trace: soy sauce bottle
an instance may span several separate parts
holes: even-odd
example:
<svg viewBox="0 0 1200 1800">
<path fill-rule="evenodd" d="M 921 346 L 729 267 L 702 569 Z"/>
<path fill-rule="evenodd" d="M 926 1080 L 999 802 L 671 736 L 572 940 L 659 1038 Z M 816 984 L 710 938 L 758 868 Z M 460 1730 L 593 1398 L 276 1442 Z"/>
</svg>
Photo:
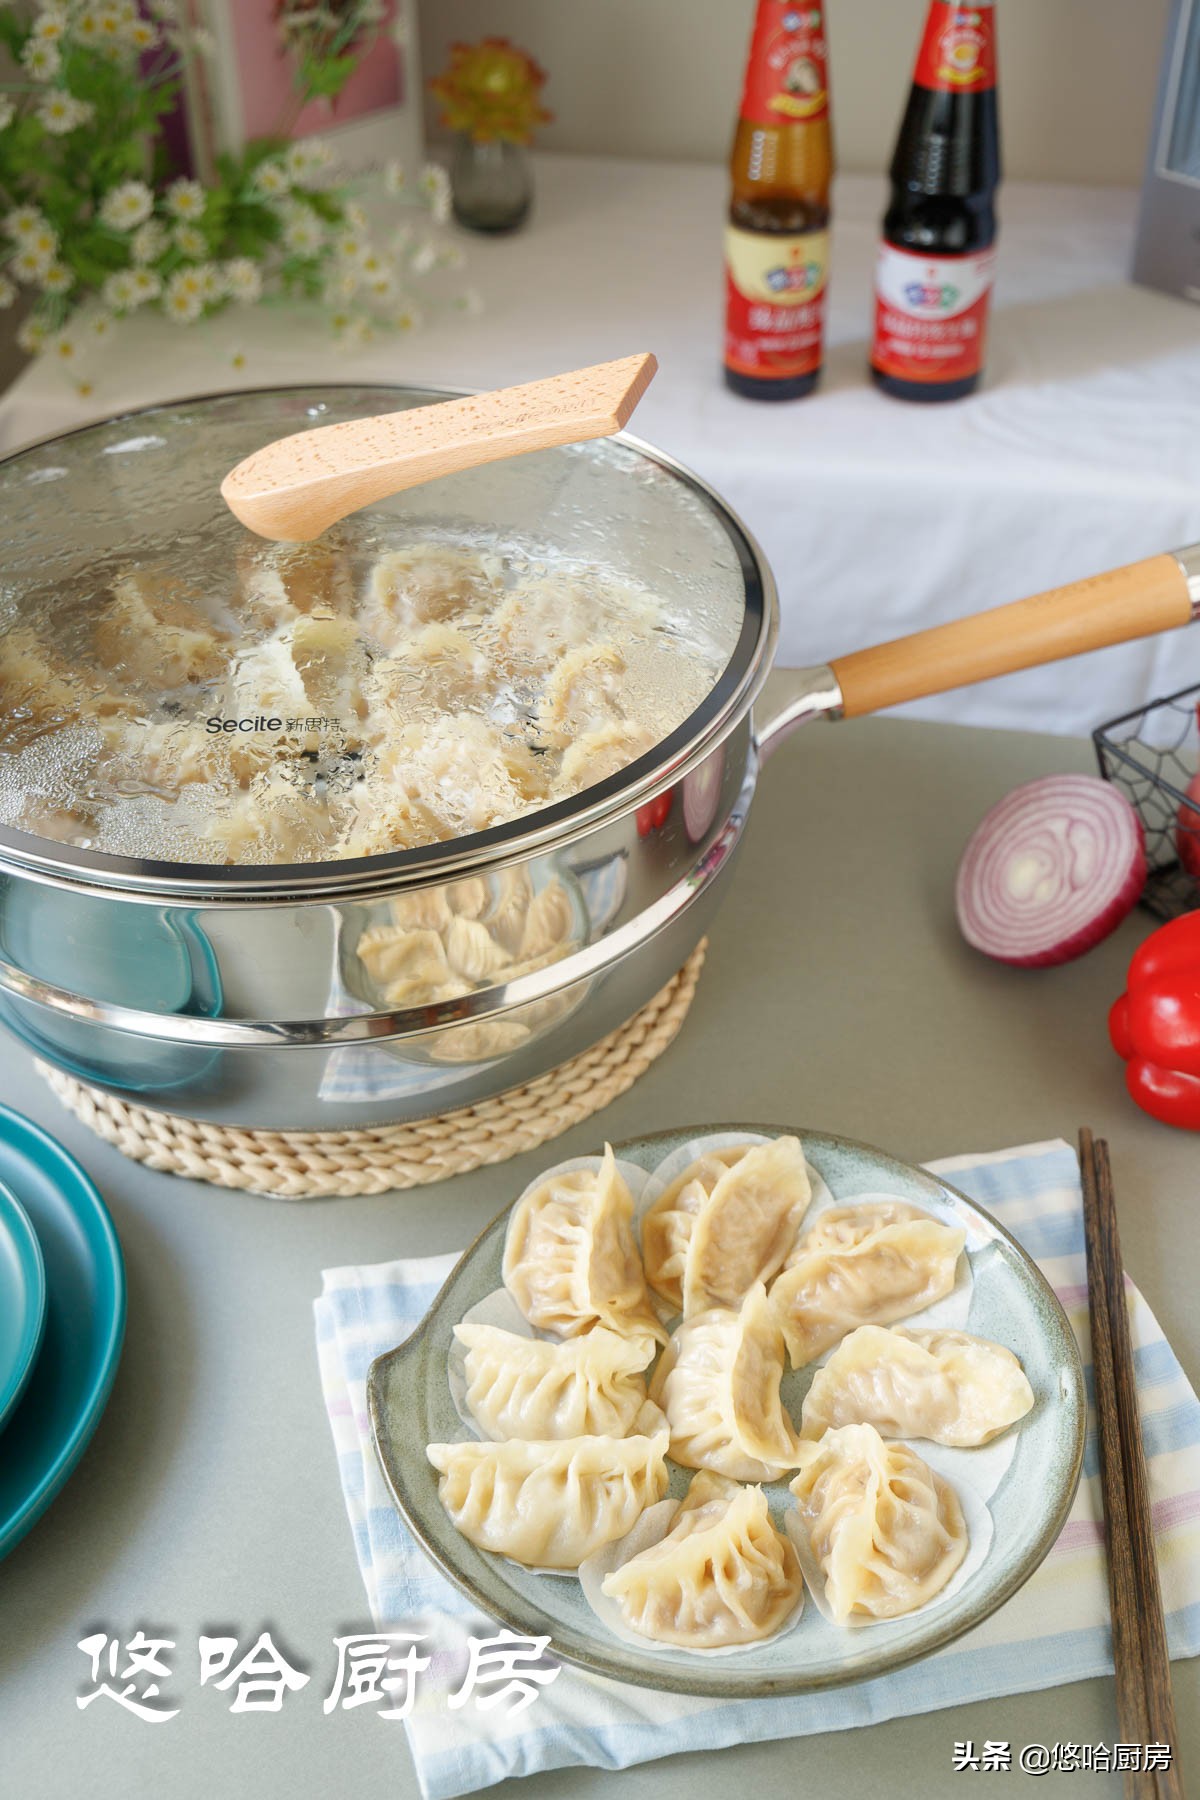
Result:
<svg viewBox="0 0 1200 1800">
<path fill-rule="evenodd" d="M 952 400 L 972 393 L 984 368 L 988 312 L 994 273 L 995 195 L 1001 176 L 995 64 L 993 0 L 964 5 L 932 0 L 891 168 L 892 198 L 885 216 L 876 274 L 876 311 L 870 365 L 875 385 L 894 397 L 921 401 Z"/>
<path fill-rule="evenodd" d="M 824 15 L 821 4 L 796 5 L 784 0 L 758 0 L 730 166 L 731 197 L 726 234 L 726 319 L 724 363 L 726 385 L 742 396 L 766 399 L 794 399 L 812 392 L 821 367 L 829 250 L 830 192 L 833 170 Z"/>
</svg>

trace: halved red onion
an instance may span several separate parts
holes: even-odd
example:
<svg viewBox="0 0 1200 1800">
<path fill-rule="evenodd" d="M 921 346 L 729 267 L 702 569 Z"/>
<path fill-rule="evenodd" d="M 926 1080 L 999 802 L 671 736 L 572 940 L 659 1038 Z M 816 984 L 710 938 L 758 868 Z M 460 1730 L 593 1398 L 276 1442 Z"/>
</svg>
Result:
<svg viewBox="0 0 1200 1800">
<path fill-rule="evenodd" d="M 1137 902 L 1146 880 L 1144 832 L 1135 809 L 1115 787 L 1095 776 L 1064 775 L 1041 778 L 1017 788 L 988 812 L 966 845 L 956 881 L 956 912 L 964 936 L 970 944 L 995 959 L 1018 966 L 1035 967 L 1059 964 L 1081 955 L 1111 933 Z"/>
<path fill-rule="evenodd" d="M 718 808 L 725 760 L 724 745 L 712 753 L 683 779 L 681 786 L 684 826 L 690 843 L 698 843 L 704 838 L 713 822 Z"/>
</svg>

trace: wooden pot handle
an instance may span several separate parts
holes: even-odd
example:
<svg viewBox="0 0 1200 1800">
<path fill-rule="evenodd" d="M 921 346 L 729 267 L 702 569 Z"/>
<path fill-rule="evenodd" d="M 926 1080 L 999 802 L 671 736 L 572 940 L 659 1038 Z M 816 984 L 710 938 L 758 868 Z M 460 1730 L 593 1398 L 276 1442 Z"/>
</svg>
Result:
<svg viewBox="0 0 1200 1800">
<path fill-rule="evenodd" d="M 1164 554 L 836 659 L 831 665 L 842 692 L 844 717 L 857 717 L 930 695 L 1188 624 L 1194 616 L 1191 582 L 1198 550 Z"/>
<path fill-rule="evenodd" d="M 657 369 L 655 357 L 644 353 L 535 382 L 363 419 L 348 420 L 286 436 L 250 454 L 225 477 L 220 490 L 231 511 L 245 526 L 267 538 L 308 542 L 346 515 L 409 487 L 505 458 L 610 435 L 624 427 Z"/>
</svg>

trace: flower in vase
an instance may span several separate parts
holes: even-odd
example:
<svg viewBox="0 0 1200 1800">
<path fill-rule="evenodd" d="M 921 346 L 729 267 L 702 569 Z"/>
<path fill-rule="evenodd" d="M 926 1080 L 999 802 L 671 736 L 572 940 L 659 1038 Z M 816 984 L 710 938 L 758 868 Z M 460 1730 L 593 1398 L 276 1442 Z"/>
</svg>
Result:
<svg viewBox="0 0 1200 1800">
<path fill-rule="evenodd" d="M 154 263 L 164 254 L 171 240 L 166 230 L 158 220 L 148 220 L 135 231 L 130 241 L 130 249 L 134 263 L 141 265 Z"/>
<path fill-rule="evenodd" d="M 82 101 L 67 92 L 55 91 L 50 93 L 37 109 L 36 115 L 46 131 L 54 135 L 66 135 L 91 119 L 94 112 L 92 105 Z"/>
<path fill-rule="evenodd" d="M 262 162 L 255 171 L 254 183 L 260 193 L 269 198 L 279 197 L 287 193 L 291 185 L 286 167 L 281 159 L 271 158 Z"/>
<path fill-rule="evenodd" d="M 204 309 L 205 301 L 202 282 L 197 271 L 192 269 L 179 269 L 172 275 L 166 285 L 163 297 L 163 310 L 174 322 L 184 324 L 192 322 L 200 316 Z"/>
<path fill-rule="evenodd" d="M 3 220 L 3 226 L 5 233 L 19 244 L 24 244 L 48 226 L 45 215 L 34 205 L 24 205 L 8 213 Z"/>
<path fill-rule="evenodd" d="M 184 221 L 195 221 L 203 216 L 206 203 L 205 189 L 198 181 L 180 177 L 168 186 L 164 198 L 166 208 L 176 219 Z"/>
<path fill-rule="evenodd" d="M 102 222 L 117 230 L 124 231 L 138 227 L 148 218 L 153 208 L 153 193 L 144 182 L 133 180 L 121 184 L 109 191 L 102 202 L 99 211 Z"/>
<path fill-rule="evenodd" d="M 58 72 L 61 65 L 60 53 L 55 42 L 34 36 L 28 39 L 21 52 L 21 63 L 27 73 L 36 81 L 49 82 Z"/>
<path fill-rule="evenodd" d="M 325 234 L 320 222 L 308 207 L 299 205 L 290 209 L 285 217 L 283 238 L 287 248 L 296 254 L 310 256 L 319 251 L 325 241 Z"/>
<path fill-rule="evenodd" d="M 442 106 L 442 123 L 471 137 L 474 142 L 506 141 L 519 144 L 530 144 L 537 128 L 554 118 L 541 104 L 540 91 L 548 77 L 531 56 L 504 38 L 488 38 L 475 45 L 452 43 L 448 68 L 428 85 Z"/>
<path fill-rule="evenodd" d="M 40 285 L 53 260 L 53 250 L 47 253 L 36 248 L 31 244 L 26 244 L 20 248 L 7 265 L 9 271 L 16 280 L 26 285 Z"/>
<path fill-rule="evenodd" d="M 69 292 L 75 284 L 74 272 L 64 263 L 56 261 L 51 263 L 41 278 L 40 283 L 43 292 L 52 295 L 60 295 Z"/>
<path fill-rule="evenodd" d="M 204 233 L 197 226 L 184 222 L 176 226 L 172 234 L 173 242 L 183 255 L 194 261 L 198 261 L 206 255 L 208 250 L 208 241 Z"/>
</svg>

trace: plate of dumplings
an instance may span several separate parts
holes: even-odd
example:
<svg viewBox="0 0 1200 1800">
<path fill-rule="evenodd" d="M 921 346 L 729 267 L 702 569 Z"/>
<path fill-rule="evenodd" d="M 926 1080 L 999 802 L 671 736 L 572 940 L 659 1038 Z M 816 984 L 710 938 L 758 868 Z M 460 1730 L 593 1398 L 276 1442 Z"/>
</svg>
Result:
<svg viewBox="0 0 1200 1800">
<path fill-rule="evenodd" d="M 717 1698 L 799 1693 L 873 1678 L 932 1653 L 980 1624 L 1030 1577 L 1054 1544 L 1073 1502 L 1082 1462 L 1087 1404 L 1079 1349 L 1066 1315 L 1036 1264 L 988 1213 L 936 1177 L 868 1146 L 818 1132 L 757 1125 L 671 1131 L 557 1163 L 536 1177 L 461 1259 L 415 1334 L 372 1364 L 366 1389 L 375 1449 L 394 1501 L 429 1556 L 485 1613 L 522 1634 L 548 1633 L 560 1657 L 614 1679 Z"/>
</svg>

